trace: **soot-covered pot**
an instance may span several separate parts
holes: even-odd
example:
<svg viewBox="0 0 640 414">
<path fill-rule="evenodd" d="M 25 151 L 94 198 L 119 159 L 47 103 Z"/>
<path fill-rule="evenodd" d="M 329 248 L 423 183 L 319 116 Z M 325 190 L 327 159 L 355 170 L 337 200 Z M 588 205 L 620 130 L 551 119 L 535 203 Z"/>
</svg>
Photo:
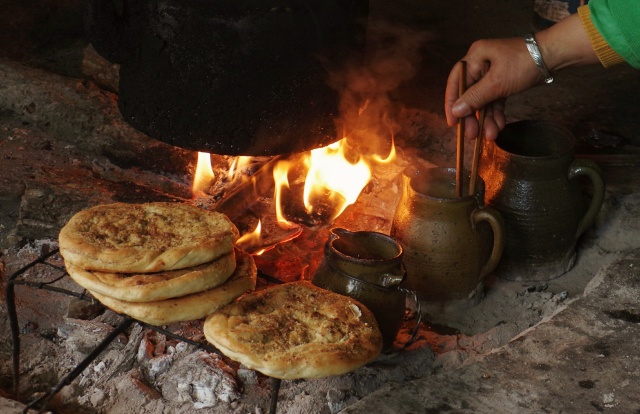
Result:
<svg viewBox="0 0 640 414">
<path fill-rule="evenodd" d="M 357 54 L 364 40 L 364 20 L 368 12 L 368 0 L 281 0 L 274 2 L 257 0 L 90 0 L 88 4 L 87 25 L 89 37 L 95 49 L 106 58 L 120 65 L 119 108 L 125 120 L 139 130 L 154 138 L 182 148 L 231 155 L 269 155 L 294 153 L 326 145 L 341 138 L 335 125 L 339 101 L 338 92 L 327 84 L 328 74 L 339 69 Z"/>
</svg>

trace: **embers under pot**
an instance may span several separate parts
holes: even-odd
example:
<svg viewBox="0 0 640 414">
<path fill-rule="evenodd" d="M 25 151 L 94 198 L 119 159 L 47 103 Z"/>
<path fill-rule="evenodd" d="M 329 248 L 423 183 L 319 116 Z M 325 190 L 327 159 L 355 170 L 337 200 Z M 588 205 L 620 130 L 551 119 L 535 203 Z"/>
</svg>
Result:
<svg viewBox="0 0 640 414">
<path fill-rule="evenodd" d="M 338 111 L 339 93 L 327 85 L 328 74 L 360 48 L 364 37 L 362 20 L 367 14 L 368 0 L 280 0 L 276 2 L 227 0 L 93 0 L 88 3 L 88 32 L 94 48 L 107 59 L 120 65 L 119 108 L 125 120 L 139 130 L 154 138 L 182 148 L 231 155 L 269 155 L 293 153 L 326 145 L 339 139 L 335 122 Z"/>
</svg>

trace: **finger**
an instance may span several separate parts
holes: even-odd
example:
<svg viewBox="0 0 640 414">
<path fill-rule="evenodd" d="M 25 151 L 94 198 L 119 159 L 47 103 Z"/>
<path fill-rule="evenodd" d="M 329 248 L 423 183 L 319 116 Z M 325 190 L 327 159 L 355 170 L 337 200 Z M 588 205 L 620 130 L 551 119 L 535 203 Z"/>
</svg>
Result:
<svg viewBox="0 0 640 414">
<path fill-rule="evenodd" d="M 453 117 L 461 118 L 464 117 L 472 116 L 477 109 L 468 103 L 468 99 L 464 99 L 466 98 L 469 85 L 473 85 L 475 83 L 481 78 L 482 74 L 480 70 L 482 66 L 476 65 L 471 66 L 478 68 L 473 72 L 466 71 L 467 77 L 466 75 L 465 83 L 467 87 L 463 93 L 458 95 L 458 99 L 453 102 L 451 109 L 451 113 Z M 458 79 L 460 79 L 461 73 L 458 74 Z"/>
<path fill-rule="evenodd" d="M 458 121 L 458 117 L 453 115 L 452 111 L 452 107 L 454 103 L 459 99 L 459 84 L 460 70 L 461 66 L 458 62 L 452 69 L 447 80 L 446 86 L 445 97 L 445 113 L 447 122 L 449 126 L 455 125 Z"/>
<path fill-rule="evenodd" d="M 468 76 L 467 81 L 467 85 L 470 86 L 476 83 L 486 74 L 490 67 L 490 63 L 487 61 L 481 59 L 483 58 L 476 58 L 468 57 L 467 60 L 467 74 Z"/>
<path fill-rule="evenodd" d="M 467 116 L 472 111 L 474 112 L 498 98 L 492 87 L 490 86 L 490 82 L 486 77 L 481 79 L 476 83 L 469 87 L 465 93 L 452 105 L 452 114 L 455 116 Z"/>
<path fill-rule="evenodd" d="M 498 126 L 493 116 L 488 116 L 485 118 L 484 129 L 484 137 L 489 140 L 495 140 L 497 137 L 499 130 Z"/>
<path fill-rule="evenodd" d="M 487 130 L 489 130 L 489 135 L 488 139 L 492 139 L 494 133 L 495 127 L 494 110 L 493 104 L 490 104 L 485 107 L 486 109 L 486 114 L 484 123 L 483 128 L 483 137 L 487 139 Z"/>
<path fill-rule="evenodd" d="M 465 137 L 468 139 L 474 139 L 477 137 L 478 133 L 478 123 L 477 118 L 474 115 L 470 116 L 464 117 L 465 127 Z"/>
<path fill-rule="evenodd" d="M 503 105 L 497 101 L 495 101 L 486 107 L 487 111 L 484 128 L 484 137 L 490 140 L 495 140 L 502 129 L 503 129 L 504 125 L 501 125 L 500 119 L 504 119 Z"/>
<path fill-rule="evenodd" d="M 506 125 L 505 105 L 506 101 L 505 99 L 499 99 L 493 102 L 493 117 L 496 123 L 499 130 L 502 130 Z"/>
</svg>

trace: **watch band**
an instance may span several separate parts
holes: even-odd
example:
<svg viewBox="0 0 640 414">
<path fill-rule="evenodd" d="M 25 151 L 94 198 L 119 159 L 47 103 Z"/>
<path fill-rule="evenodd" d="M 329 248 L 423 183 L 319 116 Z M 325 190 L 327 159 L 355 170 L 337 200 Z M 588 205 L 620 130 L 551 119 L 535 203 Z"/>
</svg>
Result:
<svg viewBox="0 0 640 414">
<path fill-rule="evenodd" d="M 551 83 L 554 79 L 548 70 L 545 64 L 536 41 L 533 33 L 528 33 L 524 38 L 526 46 L 534 62 L 539 69 L 542 74 L 544 78 L 545 83 Z"/>
</svg>

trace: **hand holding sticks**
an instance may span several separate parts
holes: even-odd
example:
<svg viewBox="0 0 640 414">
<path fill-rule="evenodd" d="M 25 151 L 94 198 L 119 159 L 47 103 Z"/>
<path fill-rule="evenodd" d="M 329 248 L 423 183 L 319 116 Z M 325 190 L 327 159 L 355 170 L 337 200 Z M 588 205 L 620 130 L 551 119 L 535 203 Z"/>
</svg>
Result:
<svg viewBox="0 0 640 414">
<path fill-rule="evenodd" d="M 456 177 L 456 197 L 462 197 L 463 185 L 464 161 L 464 145 L 465 125 L 464 118 L 459 118 L 458 122 L 457 137 Z M 472 171 L 471 171 L 468 195 L 474 195 L 475 191 L 479 161 L 482 145 L 483 131 L 486 108 L 485 106 L 480 110 L 479 117 L 479 126 L 478 135 L 476 139 L 472 164 Z M 466 84 L 467 66 L 466 61 L 461 61 L 461 70 L 459 80 L 459 96 L 462 96 L 466 90 Z"/>
</svg>

